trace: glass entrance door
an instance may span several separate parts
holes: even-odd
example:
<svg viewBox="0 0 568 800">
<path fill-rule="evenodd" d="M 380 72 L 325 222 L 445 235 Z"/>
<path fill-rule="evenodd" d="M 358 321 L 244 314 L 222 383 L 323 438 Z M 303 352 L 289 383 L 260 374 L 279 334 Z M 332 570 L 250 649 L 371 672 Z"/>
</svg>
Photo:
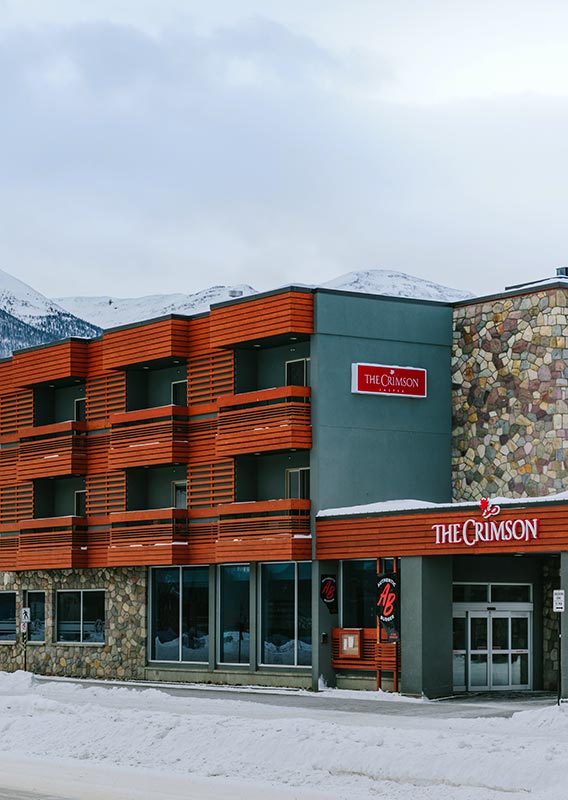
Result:
<svg viewBox="0 0 568 800">
<path fill-rule="evenodd" d="M 470 610 L 454 618 L 454 685 L 456 689 L 466 689 L 470 691 L 527 689 L 531 689 L 530 663 L 531 611 L 485 610 Z"/>
</svg>

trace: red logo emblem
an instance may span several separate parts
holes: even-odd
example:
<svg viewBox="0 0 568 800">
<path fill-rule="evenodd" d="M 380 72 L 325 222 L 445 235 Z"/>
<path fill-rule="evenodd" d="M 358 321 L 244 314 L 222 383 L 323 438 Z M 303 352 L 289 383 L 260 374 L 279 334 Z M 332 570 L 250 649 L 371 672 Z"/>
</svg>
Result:
<svg viewBox="0 0 568 800">
<path fill-rule="evenodd" d="M 500 506 L 491 503 L 488 498 L 481 498 L 479 505 L 484 519 L 487 519 L 500 513 Z"/>
</svg>

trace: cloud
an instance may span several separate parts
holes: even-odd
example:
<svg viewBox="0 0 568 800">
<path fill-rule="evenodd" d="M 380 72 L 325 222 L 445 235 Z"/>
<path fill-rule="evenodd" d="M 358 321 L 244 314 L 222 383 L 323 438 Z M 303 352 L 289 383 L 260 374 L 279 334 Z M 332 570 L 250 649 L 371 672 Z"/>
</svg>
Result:
<svg viewBox="0 0 568 800">
<path fill-rule="evenodd" d="M 0 208 L 5 230 L 0 238 L 0 266 L 51 295 L 93 292 L 123 294 L 196 290 L 211 283 L 248 282 L 263 289 L 289 281 L 316 282 L 357 268 L 390 267 L 473 290 L 487 265 L 485 287 L 497 291 L 508 279 L 497 276 L 496 263 L 512 273 L 510 282 L 538 277 L 561 257 L 567 171 L 564 149 L 568 116 L 565 100 L 524 96 L 502 100 L 468 101 L 424 107 L 387 102 L 384 96 L 397 72 L 379 52 L 330 50 L 289 26 L 259 17 L 201 34 L 187 27 L 158 34 L 108 22 L 5 31 L 0 34 L 0 86 L 5 124 L 2 134 Z"/>
</svg>

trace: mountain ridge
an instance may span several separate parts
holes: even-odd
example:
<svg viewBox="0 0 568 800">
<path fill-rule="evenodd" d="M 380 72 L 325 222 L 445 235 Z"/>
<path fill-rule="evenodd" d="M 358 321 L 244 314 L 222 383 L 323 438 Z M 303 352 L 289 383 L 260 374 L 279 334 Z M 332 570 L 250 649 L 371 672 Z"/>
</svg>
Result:
<svg viewBox="0 0 568 800">
<path fill-rule="evenodd" d="M 191 315 L 207 312 L 212 305 L 258 294 L 257 290 L 245 283 L 232 286 L 215 285 L 194 293 L 157 294 L 131 298 L 119 298 L 110 296 L 86 297 L 81 296 L 50 299 L 5 271 L 0 270 L 0 358 L 9 357 L 14 351 L 72 337 L 91 339 L 100 335 L 106 329 L 132 324 L 172 314 Z M 306 287 L 375 294 L 450 302 L 454 302 L 472 297 L 471 293 L 437 284 L 408 274 L 390 270 L 371 269 L 349 272 L 325 283 Z"/>
</svg>

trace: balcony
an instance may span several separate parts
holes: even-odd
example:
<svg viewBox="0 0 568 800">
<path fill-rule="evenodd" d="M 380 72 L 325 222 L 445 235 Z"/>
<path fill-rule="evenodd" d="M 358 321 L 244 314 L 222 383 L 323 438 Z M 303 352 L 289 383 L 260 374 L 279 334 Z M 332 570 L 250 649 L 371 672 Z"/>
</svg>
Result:
<svg viewBox="0 0 568 800">
<path fill-rule="evenodd" d="M 18 431 L 20 442 L 17 466 L 18 480 L 30 480 L 43 477 L 52 477 L 75 474 L 86 474 L 87 452 L 86 422 L 68 421 L 53 424 L 22 428 Z"/>
<path fill-rule="evenodd" d="M 216 440 L 216 452 L 219 457 L 252 453 L 311 448 L 310 388 L 303 386 L 286 386 L 218 398 L 218 426 Z"/>
<path fill-rule="evenodd" d="M 17 570 L 42 569 L 82 568 L 88 566 L 87 530 L 86 519 L 82 517 L 65 516 L 59 517 L 28 520 L 19 523 L 20 530 L 17 559 Z"/>
<path fill-rule="evenodd" d="M 185 462 L 188 458 L 188 411 L 186 407 L 176 406 L 164 406 L 160 407 L 113 414 L 110 417 L 111 430 L 108 460 L 109 470 L 122 469 L 132 467 Z"/>
<path fill-rule="evenodd" d="M 216 559 L 218 563 L 234 561 L 260 561 L 307 560 L 311 559 L 310 500 L 296 499 L 285 499 L 262 502 L 236 503 L 219 506 L 218 538 L 216 545 Z"/>
<path fill-rule="evenodd" d="M 188 521 L 187 511 L 183 509 L 164 508 L 139 511 L 112 513 L 110 517 L 111 525 L 108 558 L 108 566 L 160 565 L 179 564 L 188 563 L 189 557 Z"/>
</svg>

